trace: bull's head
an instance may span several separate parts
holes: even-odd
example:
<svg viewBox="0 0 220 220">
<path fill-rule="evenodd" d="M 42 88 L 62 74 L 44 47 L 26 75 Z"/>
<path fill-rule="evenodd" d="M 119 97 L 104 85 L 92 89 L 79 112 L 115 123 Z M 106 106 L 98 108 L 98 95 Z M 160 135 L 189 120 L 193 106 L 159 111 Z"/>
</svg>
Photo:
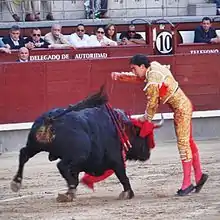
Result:
<svg viewBox="0 0 220 220">
<path fill-rule="evenodd" d="M 131 143 L 132 147 L 129 150 L 126 155 L 126 160 L 134 160 L 145 161 L 149 159 L 150 157 L 150 152 L 149 139 L 151 139 L 147 136 L 143 138 L 144 137 L 140 137 L 140 128 L 139 128 L 136 126 L 134 126 L 134 130 L 132 134 L 130 135 Z"/>
<path fill-rule="evenodd" d="M 129 160 L 134 160 L 145 161 L 149 159 L 151 150 L 154 146 L 154 137 L 153 133 L 155 128 L 159 128 L 163 126 L 164 120 L 163 115 L 160 122 L 156 124 L 150 123 L 146 123 L 144 128 L 139 125 L 143 124 L 134 119 L 131 119 L 127 114 L 120 110 L 117 110 L 121 117 L 121 121 L 123 122 L 124 126 L 125 133 L 128 135 L 130 142 L 132 146 L 129 150 L 126 155 L 126 159 Z M 144 133 L 146 130 L 146 136 Z"/>
</svg>

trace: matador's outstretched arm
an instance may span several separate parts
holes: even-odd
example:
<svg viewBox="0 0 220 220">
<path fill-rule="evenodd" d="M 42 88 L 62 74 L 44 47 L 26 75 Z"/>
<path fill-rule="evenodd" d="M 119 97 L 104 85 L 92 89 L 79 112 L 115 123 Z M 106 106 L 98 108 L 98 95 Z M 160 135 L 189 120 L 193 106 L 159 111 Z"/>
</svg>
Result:
<svg viewBox="0 0 220 220">
<path fill-rule="evenodd" d="M 137 76 L 131 72 L 112 72 L 112 74 L 111 75 L 113 80 L 123 81 L 124 82 L 128 82 L 137 83 L 144 82 L 145 78 L 143 78 L 145 77 L 141 78 Z"/>
</svg>

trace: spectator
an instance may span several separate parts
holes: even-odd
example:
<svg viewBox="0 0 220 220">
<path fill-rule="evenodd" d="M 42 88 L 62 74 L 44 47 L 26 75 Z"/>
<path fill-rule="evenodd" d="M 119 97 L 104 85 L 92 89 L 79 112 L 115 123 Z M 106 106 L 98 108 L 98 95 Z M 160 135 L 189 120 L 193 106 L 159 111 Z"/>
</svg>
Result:
<svg viewBox="0 0 220 220">
<path fill-rule="evenodd" d="M 25 45 L 28 49 L 41 48 L 48 48 L 49 44 L 50 43 L 46 42 L 42 37 L 41 39 L 41 30 L 38 28 L 33 28 L 30 36 L 25 39 Z"/>
<path fill-rule="evenodd" d="M 146 44 L 145 40 L 143 38 L 140 34 L 136 33 L 136 32 L 135 28 L 136 29 L 134 25 L 129 25 L 128 30 L 128 31 L 121 34 L 119 38 L 121 39 L 121 43 L 122 45 L 143 44 L 141 45 Z"/>
<path fill-rule="evenodd" d="M 9 32 L 9 36 L 5 37 L 3 37 L 2 41 L 5 43 L 8 48 L 13 49 L 18 49 L 25 46 L 24 39 L 20 36 L 21 34 L 20 27 L 16 25 L 13 25 L 10 30 Z"/>
<path fill-rule="evenodd" d="M 91 35 L 89 41 L 88 40 L 88 45 L 94 47 L 98 47 L 102 46 L 100 47 L 111 46 L 117 46 L 117 43 L 114 41 L 106 37 L 105 34 L 104 29 L 102 27 L 98 27 L 96 31 L 96 35 Z"/>
<path fill-rule="evenodd" d="M 11 51 L 3 42 L 1 38 L 0 40 L 0 52 L 9 53 L 10 55 Z"/>
<path fill-rule="evenodd" d="M 220 15 L 220 0 L 213 0 L 212 3 L 216 3 L 216 15 Z"/>
<path fill-rule="evenodd" d="M 15 21 L 19 22 L 20 20 L 20 18 L 17 14 L 15 7 L 15 3 L 11 0 L 3 0 L 3 2 L 5 2 L 8 9 L 8 10 L 14 19 Z"/>
<path fill-rule="evenodd" d="M 51 1 L 49 0 L 25 0 L 25 8 L 27 13 L 25 19 L 25 21 L 40 21 L 41 2 L 43 3 L 43 7 L 46 11 L 47 14 L 46 19 L 49 20 L 54 20 L 52 13 L 52 8 Z"/>
<path fill-rule="evenodd" d="M 29 50 L 25 47 L 21 47 L 19 50 L 18 54 L 18 58 L 17 62 L 28 62 L 29 60 Z"/>
<path fill-rule="evenodd" d="M 220 43 L 220 38 L 218 37 L 216 32 L 214 28 L 212 27 L 211 26 L 211 19 L 208 17 L 204 17 L 200 26 L 196 27 L 195 32 L 194 43 Z"/>
<path fill-rule="evenodd" d="M 78 24 L 76 28 L 76 32 L 72 34 L 69 36 L 69 40 L 70 44 L 77 48 L 82 47 L 87 47 L 88 45 L 88 43 L 87 43 L 90 38 L 89 35 L 85 34 L 85 26 L 82 24 Z"/>
<path fill-rule="evenodd" d="M 108 24 L 105 28 L 105 36 L 114 41 L 117 41 L 117 35 L 116 37 L 117 33 L 116 28 L 114 24 Z"/>
<path fill-rule="evenodd" d="M 44 38 L 44 40 L 50 44 L 48 47 L 51 48 L 70 48 L 71 46 L 71 45 L 65 37 L 61 32 L 62 28 L 62 26 L 58 24 L 53 24 L 51 28 L 51 32 L 47 33 Z"/>
<path fill-rule="evenodd" d="M 94 14 L 95 18 L 107 18 L 106 13 L 107 13 L 108 1 L 109 0 L 85 0 L 84 3 L 86 10 L 86 17 L 89 18 L 93 18 L 93 12 L 94 10 Z"/>
</svg>

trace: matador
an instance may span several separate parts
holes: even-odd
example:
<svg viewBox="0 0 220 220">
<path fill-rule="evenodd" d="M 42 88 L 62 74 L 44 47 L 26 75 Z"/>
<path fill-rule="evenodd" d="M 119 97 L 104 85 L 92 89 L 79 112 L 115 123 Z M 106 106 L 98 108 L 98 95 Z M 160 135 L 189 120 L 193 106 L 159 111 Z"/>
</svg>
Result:
<svg viewBox="0 0 220 220">
<path fill-rule="evenodd" d="M 147 103 L 145 113 L 137 119 L 143 122 L 143 121 L 147 120 L 151 122 L 157 110 L 160 103 L 167 104 L 174 113 L 174 125 L 177 139 L 177 143 L 183 170 L 183 178 L 182 185 L 177 192 L 177 195 L 184 196 L 194 191 L 198 193 L 202 188 L 204 184 L 208 179 L 208 175 L 202 172 L 200 158 L 198 148 L 192 137 L 192 117 L 193 107 L 191 102 L 180 87 L 171 72 L 168 66 L 163 65 L 156 61 L 150 62 L 147 56 L 141 54 L 137 54 L 131 58 L 130 65 L 132 72 L 116 72 L 112 73 L 112 78 L 115 80 L 131 82 L 144 81 L 146 84 L 143 90 L 147 99 Z M 81 181 L 88 186 L 93 186 L 92 184 L 103 179 L 102 177 L 98 177 L 97 179 L 86 174 Z M 194 171 L 196 185 L 194 186 L 191 181 L 191 176 L 192 166 Z M 105 177 L 110 176 L 106 172 Z"/>
</svg>

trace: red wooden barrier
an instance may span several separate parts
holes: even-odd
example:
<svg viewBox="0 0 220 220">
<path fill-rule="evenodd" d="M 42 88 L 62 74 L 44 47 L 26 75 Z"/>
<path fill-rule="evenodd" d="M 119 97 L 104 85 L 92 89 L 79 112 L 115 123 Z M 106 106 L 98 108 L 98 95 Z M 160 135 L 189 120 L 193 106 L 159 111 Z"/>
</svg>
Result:
<svg viewBox="0 0 220 220">
<path fill-rule="evenodd" d="M 176 50 L 175 52 L 177 53 L 194 54 L 218 54 L 220 51 L 220 44 L 213 44 L 197 43 L 195 43 L 190 44 L 181 44 L 177 45 Z"/>
<path fill-rule="evenodd" d="M 135 84 L 112 81 L 110 75 L 112 71 L 129 71 L 129 62 L 128 58 L 113 58 L 102 60 L 66 60 L 54 62 L 53 61 L 43 62 L 17 63 L 0 63 L 0 123 L 25 122 L 32 121 L 40 114 L 50 108 L 64 106 L 82 99 L 90 93 L 95 91 L 104 83 L 106 83 L 107 90 L 110 97 L 110 101 L 113 106 L 127 110 L 134 114 L 143 113 L 145 108 L 146 99 L 142 91 L 144 84 Z M 196 110 L 213 110 L 220 109 L 220 68 L 219 57 L 217 54 L 205 55 L 201 59 L 201 55 L 189 55 L 187 56 L 179 54 L 180 55 L 162 56 L 150 56 L 151 60 L 157 60 L 164 64 L 170 64 L 173 72 L 180 84 L 192 100 Z M 169 109 L 164 106 L 159 110 L 167 112 Z M 212 72 L 212 77 L 208 72 Z"/>
</svg>

